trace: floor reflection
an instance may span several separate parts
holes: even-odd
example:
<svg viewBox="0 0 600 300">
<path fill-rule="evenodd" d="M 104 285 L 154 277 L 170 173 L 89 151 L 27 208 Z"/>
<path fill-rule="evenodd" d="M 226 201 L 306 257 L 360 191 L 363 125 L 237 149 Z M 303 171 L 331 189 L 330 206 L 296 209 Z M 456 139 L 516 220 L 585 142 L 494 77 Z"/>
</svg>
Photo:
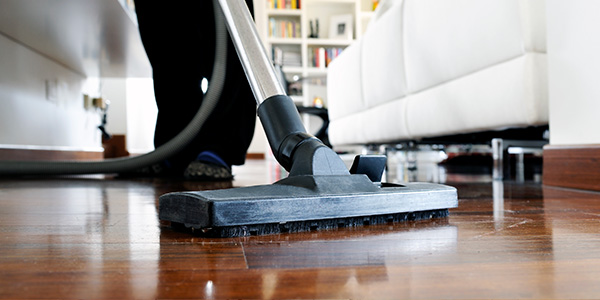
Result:
<svg viewBox="0 0 600 300">
<path fill-rule="evenodd" d="M 450 253 L 456 250 L 457 228 L 448 224 L 446 219 L 423 222 L 410 222 L 410 224 L 401 224 L 369 226 L 357 229 L 348 228 L 329 232 L 328 231 L 300 234 L 291 240 L 280 240 L 281 236 L 270 237 L 268 242 L 263 238 L 248 241 L 245 245 L 245 253 L 249 268 L 310 268 L 352 266 L 385 266 L 388 262 L 395 263 L 409 261 L 415 257 L 437 253 Z"/>
<path fill-rule="evenodd" d="M 440 162 L 447 158 L 446 154 L 442 151 L 410 151 L 388 151 L 388 166 L 386 174 L 386 178 L 388 182 L 396 183 L 409 182 L 421 182 L 444 183 L 448 180 L 445 168 L 440 165 Z"/>
<path fill-rule="evenodd" d="M 385 149 L 388 161 L 385 180 L 392 183 L 415 182 L 447 183 L 452 182 L 493 182 L 493 160 L 487 148 L 464 149 L 460 147 L 449 147 L 448 149 L 426 145 L 407 149 Z M 541 159 L 536 156 L 519 156 L 508 153 L 506 162 L 503 167 L 505 179 L 523 182 L 528 180 L 541 183 Z"/>
<path fill-rule="evenodd" d="M 108 298 L 115 292 L 125 297 L 153 298 L 156 292 L 159 251 L 159 230 L 155 202 L 155 187 L 147 182 L 115 181 L 102 179 L 61 178 L 40 180 L 3 181 L 0 196 L 0 209 L 2 213 L 0 232 L 4 234 L 3 244 L 0 248 L 0 261 L 21 264 L 17 276 L 23 281 L 45 275 L 47 284 L 65 287 L 69 285 L 69 296 L 79 298 Z M 30 284 L 22 297 L 43 296 L 43 285 Z M 118 271 L 120 279 L 129 284 L 116 285 L 110 274 Z"/>
<path fill-rule="evenodd" d="M 496 180 L 492 182 L 493 204 L 493 215 L 495 224 L 501 224 L 504 220 L 504 214 L 505 210 L 504 203 L 504 185 L 503 181 Z"/>
<path fill-rule="evenodd" d="M 369 288 L 370 284 L 389 283 L 388 266 L 401 264 L 405 265 L 420 264 L 439 260 L 455 254 L 457 247 L 458 231 L 456 226 L 449 225 L 447 219 L 421 221 L 299 233 L 225 239 L 215 239 L 197 238 L 166 228 L 161 231 L 159 270 L 159 282 L 179 282 L 178 287 L 187 289 L 186 295 L 194 295 L 206 298 L 223 298 L 234 284 L 241 284 L 253 291 L 260 291 L 259 298 L 290 298 L 295 296 L 283 293 L 289 285 L 300 279 L 299 285 L 314 291 L 322 290 L 343 291 L 349 286 Z M 298 274 L 292 270 L 308 270 L 319 270 L 312 276 L 298 278 Z M 168 288 L 163 285 L 156 296 L 161 297 L 161 292 L 172 296 L 174 286 Z M 336 282 L 326 279 L 331 276 L 330 272 L 335 272 Z"/>
<path fill-rule="evenodd" d="M 451 182 L 455 173 L 446 171 L 453 166 L 438 164 L 446 169 L 445 179 L 459 190 L 459 207 L 451 210 L 448 218 L 300 233 L 225 239 L 200 238 L 159 225 L 156 208 L 158 195 L 174 191 L 225 188 L 230 186 L 164 180 L 58 179 L 4 180 L 0 182 L 0 230 L 2 241 L 0 248 L 0 297 L 9 298 L 246 298 L 513 298 L 525 295 L 534 298 L 583 298 L 590 295 L 600 295 L 599 277 L 600 243 L 598 232 L 600 213 L 598 193 L 551 188 L 532 181 L 519 182 L 515 180 L 472 182 Z M 246 181 L 267 181 L 265 160 L 260 162 L 232 185 L 244 185 Z M 406 168 L 407 172 L 426 170 L 417 163 L 416 168 Z"/>
</svg>

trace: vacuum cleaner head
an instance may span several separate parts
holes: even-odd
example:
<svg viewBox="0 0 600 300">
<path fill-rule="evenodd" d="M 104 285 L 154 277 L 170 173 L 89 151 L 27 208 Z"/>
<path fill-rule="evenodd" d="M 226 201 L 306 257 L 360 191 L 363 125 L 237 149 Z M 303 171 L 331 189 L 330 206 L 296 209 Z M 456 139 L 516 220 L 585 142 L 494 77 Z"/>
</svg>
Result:
<svg viewBox="0 0 600 300">
<path fill-rule="evenodd" d="M 357 174 L 337 176 L 301 176 L 289 177 L 270 185 L 254 186 L 222 190 L 169 193 L 160 197 L 159 216 L 160 220 L 169 220 L 174 228 L 186 229 L 203 236 L 218 237 L 228 237 L 272 234 L 327 229 L 442 217 L 448 216 L 448 208 L 457 207 L 457 196 L 455 188 L 439 184 L 421 183 L 410 183 L 403 185 L 375 185 L 366 175 Z"/>
</svg>

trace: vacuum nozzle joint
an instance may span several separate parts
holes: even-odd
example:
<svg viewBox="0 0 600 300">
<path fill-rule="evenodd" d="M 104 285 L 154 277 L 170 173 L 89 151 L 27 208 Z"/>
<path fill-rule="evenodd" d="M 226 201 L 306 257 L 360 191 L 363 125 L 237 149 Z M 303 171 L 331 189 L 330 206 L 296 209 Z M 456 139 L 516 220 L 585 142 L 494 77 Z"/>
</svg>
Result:
<svg viewBox="0 0 600 300">
<path fill-rule="evenodd" d="M 304 132 L 296 132 L 286 136 L 280 145 L 277 153 L 276 153 L 278 161 L 289 171 L 291 167 L 293 160 L 294 153 L 299 146 L 304 143 L 310 140 L 319 141 L 314 136 Z"/>
</svg>

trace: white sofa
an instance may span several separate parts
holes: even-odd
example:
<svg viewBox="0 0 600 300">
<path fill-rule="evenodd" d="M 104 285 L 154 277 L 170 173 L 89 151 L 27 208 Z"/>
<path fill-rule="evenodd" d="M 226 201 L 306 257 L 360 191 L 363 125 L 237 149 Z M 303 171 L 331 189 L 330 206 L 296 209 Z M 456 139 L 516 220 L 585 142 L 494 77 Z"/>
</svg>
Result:
<svg viewBox="0 0 600 300">
<path fill-rule="evenodd" d="M 327 78 L 328 95 L 327 100 L 330 116 L 329 136 L 333 145 L 384 143 L 450 135 L 548 124 L 548 108 L 545 17 L 545 1 L 539 0 L 384 0 L 378 8 L 363 37 L 352 44 L 330 65 Z"/>
</svg>

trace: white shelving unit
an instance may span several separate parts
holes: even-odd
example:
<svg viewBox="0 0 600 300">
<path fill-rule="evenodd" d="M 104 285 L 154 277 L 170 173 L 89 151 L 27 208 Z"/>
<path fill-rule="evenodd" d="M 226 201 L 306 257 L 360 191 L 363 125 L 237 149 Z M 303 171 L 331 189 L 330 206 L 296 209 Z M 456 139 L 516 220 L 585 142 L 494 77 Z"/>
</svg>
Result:
<svg viewBox="0 0 600 300">
<path fill-rule="evenodd" d="M 294 81 L 294 77 L 304 79 L 302 83 L 302 93 L 297 95 L 292 94 L 294 99 L 302 105 L 311 106 L 315 97 L 319 97 L 326 102 L 326 93 L 325 80 L 327 73 L 327 69 L 323 67 L 314 67 L 312 61 L 314 49 L 323 48 L 329 49 L 334 48 L 344 49 L 352 43 L 355 39 L 360 38 L 372 15 L 372 0 L 301 0 L 300 8 L 296 9 L 290 8 L 272 8 L 269 0 L 255 1 L 255 10 L 264 10 L 263 14 L 257 13 L 257 18 L 263 18 L 257 21 L 258 25 L 263 22 L 262 31 L 259 25 L 259 32 L 268 52 L 273 56 L 273 48 L 279 48 L 284 53 L 297 53 L 301 61 L 291 65 L 284 63 L 283 70 L 289 81 Z M 329 36 L 331 18 L 338 15 L 352 15 L 352 39 L 337 39 Z M 317 19 L 319 23 L 318 37 L 310 37 L 310 21 L 315 26 Z M 281 22 L 295 23 L 289 31 L 289 25 L 281 25 Z M 277 29 L 272 28 L 275 22 Z M 297 25 L 301 28 L 294 30 Z M 274 32 L 281 36 L 274 36 Z"/>
<path fill-rule="evenodd" d="M 338 49 L 342 51 L 355 40 L 361 37 L 373 15 L 373 0 L 300 0 L 300 8 L 296 9 L 290 7 L 284 8 L 272 8 L 270 0 L 259 0 L 254 3 L 259 32 L 267 50 L 273 57 L 273 48 L 279 48 L 284 54 L 291 53 L 296 62 L 291 65 L 285 62 L 283 64 L 283 70 L 289 82 L 293 82 L 298 78 L 303 81 L 295 85 L 301 87 L 301 93 L 290 93 L 296 103 L 305 106 L 313 106 L 315 98 L 319 98 L 323 100 L 325 106 L 327 106 L 326 84 L 327 68 L 322 66 L 316 68 L 313 63 L 313 51 L 320 48 L 329 49 Z M 350 38 L 336 38 L 329 35 L 332 17 L 342 15 L 351 15 L 352 28 Z M 320 122 L 311 122 L 313 117 L 306 116 L 304 120 L 310 132 L 320 126 Z M 318 37 L 310 37 L 310 23 L 316 28 L 316 19 L 319 24 Z M 279 0 L 271 0 L 277 4 Z M 287 22 L 283 26 L 281 22 Z M 283 0 L 278 3 L 287 2 Z M 298 56 L 300 61 L 296 61 Z"/>
</svg>

